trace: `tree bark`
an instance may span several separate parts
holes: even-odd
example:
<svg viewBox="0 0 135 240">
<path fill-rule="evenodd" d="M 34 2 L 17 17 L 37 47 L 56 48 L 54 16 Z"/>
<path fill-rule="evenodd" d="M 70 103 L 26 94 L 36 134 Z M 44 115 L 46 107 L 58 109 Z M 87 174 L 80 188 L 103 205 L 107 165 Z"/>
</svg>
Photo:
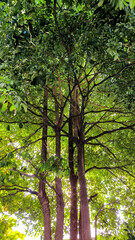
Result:
<svg viewBox="0 0 135 240">
<path fill-rule="evenodd" d="M 82 232 L 81 219 L 81 210 L 80 208 L 79 219 L 79 240 L 82 240 L 83 235 L 82 237 Z"/>
<path fill-rule="evenodd" d="M 62 182 L 60 178 L 58 177 L 55 178 L 56 193 L 57 191 L 56 198 L 57 206 L 56 223 L 55 236 L 55 240 L 63 240 L 63 236 L 64 220 L 64 204 L 62 188 Z M 60 131 L 56 131 L 56 156 L 59 160 L 60 156 L 60 147 L 61 149 L 60 142 Z"/>
<path fill-rule="evenodd" d="M 77 177 L 74 172 L 74 164 L 73 151 L 74 153 L 73 146 L 73 134 L 72 119 L 71 110 L 70 110 L 69 127 L 69 147 L 68 145 L 69 153 L 69 159 L 70 177 L 71 195 L 71 201 L 70 218 L 70 240 L 77 240 Z"/>
<path fill-rule="evenodd" d="M 45 188 L 45 184 L 41 181 L 43 180 L 40 180 L 39 185 L 39 192 L 38 197 L 42 207 L 42 209 L 44 220 L 44 240 L 49 240 L 53 239 L 51 237 L 51 224 L 50 209 L 48 196 L 46 194 Z"/>
<path fill-rule="evenodd" d="M 39 181 L 39 190 L 38 197 L 42 207 L 42 210 L 44 218 L 44 240 L 51 240 L 51 220 L 50 211 L 49 200 L 45 190 L 45 183 L 44 183 L 41 178 Z M 45 86 L 44 93 L 44 101 L 43 118 L 43 124 L 42 141 L 42 147 L 41 152 L 42 160 L 40 161 L 44 162 L 47 161 L 47 90 Z M 41 175 L 40 177 L 42 178 L 43 176 Z"/>
<path fill-rule="evenodd" d="M 79 233 L 81 233 L 80 239 L 83 240 L 90 240 L 91 238 L 90 228 L 90 224 L 89 209 L 88 204 L 87 189 L 85 176 L 84 163 L 84 152 L 83 147 L 84 147 L 82 142 L 80 141 L 77 146 L 78 156 L 78 175 L 80 191 L 80 215 L 81 213 L 80 220 L 80 225 L 81 229 L 80 229 Z"/>
<path fill-rule="evenodd" d="M 95 217 L 95 240 L 97 240 L 97 214 Z"/>
<path fill-rule="evenodd" d="M 56 201 L 57 205 L 56 214 L 56 223 L 55 236 L 55 240 L 63 240 L 63 236 L 64 222 L 64 202 L 62 188 L 62 180 L 58 177 L 55 178 L 56 196 Z M 54 84 L 53 91 L 55 102 L 55 114 L 56 126 L 55 130 L 56 138 L 56 164 L 58 164 L 58 159 L 60 159 L 61 155 L 61 143 L 60 130 L 60 126 L 61 122 L 59 116 L 59 108 L 57 100 L 57 98 L 58 100 L 55 86 Z"/>
<path fill-rule="evenodd" d="M 88 204 L 87 189 L 85 176 L 84 157 L 84 138 L 83 119 L 83 113 L 80 113 L 79 102 L 79 88 L 77 84 L 77 82 L 73 93 L 73 120 L 74 136 L 77 148 L 78 169 L 78 176 L 80 191 L 80 217 L 79 228 L 80 240 L 90 240 L 91 238 L 90 228 L 90 224 L 89 209 Z"/>
</svg>

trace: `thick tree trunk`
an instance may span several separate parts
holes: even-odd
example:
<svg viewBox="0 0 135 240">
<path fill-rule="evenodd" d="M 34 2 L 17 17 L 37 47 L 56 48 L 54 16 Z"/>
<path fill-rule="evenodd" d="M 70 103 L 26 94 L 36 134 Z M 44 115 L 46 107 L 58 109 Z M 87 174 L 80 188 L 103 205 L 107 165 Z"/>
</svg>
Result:
<svg viewBox="0 0 135 240">
<path fill-rule="evenodd" d="M 72 119 L 71 113 L 70 111 L 69 128 L 69 147 L 68 145 L 69 151 L 69 159 L 70 177 L 71 195 L 71 201 L 70 218 L 70 240 L 77 240 L 77 177 L 74 172 L 74 164 L 73 151 L 74 153 L 73 146 L 73 136 Z"/>
<path fill-rule="evenodd" d="M 49 200 L 45 190 L 45 183 L 40 178 L 39 185 L 39 190 L 38 197 L 42 207 L 42 210 L 44 218 L 44 240 L 51 240 L 51 222 L 50 211 Z M 47 161 L 47 90 L 45 87 L 44 92 L 44 101 L 43 118 L 43 124 L 42 141 L 42 151 L 41 149 L 42 162 L 43 162 Z M 41 177 L 42 179 L 42 176 Z"/>
<path fill-rule="evenodd" d="M 45 189 L 45 185 L 40 179 L 39 186 L 39 192 L 38 197 L 42 207 L 42 210 L 44 218 L 44 240 L 49 240 L 53 239 L 51 237 L 51 224 L 50 211 L 49 200 L 46 194 Z"/>
<path fill-rule="evenodd" d="M 74 134 L 74 138 L 76 143 L 77 149 L 78 169 L 78 176 L 80 191 L 80 215 L 79 228 L 80 240 L 91 240 L 90 225 L 89 209 L 88 204 L 87 191 L 85 175 L 84 160 L 84 138 L 83 119 L 83 113 L 80 113 L 79 102 L 79 88 L 77 84 L 74 89 L 73 96 L 72 110 L 73 114 L 73 122 Z"/>
<path fill-rule="evenodd" d="M 78 156 L 78 175 L 80 191 L 80 212 L 81 210 L 80 224 L 81 228 L 79 232 L 81 233 L 80 239 L 83 240 L 89 240 L 91 239 L 90 228 L 90 224 L 89 209 L 88 204 L 87 189 L 85 176 L 84 163 L 84 150 L 83 141 L 82 143 L 80 139 L 80 144 L 79 142 L 77 146 Z"/>
<path fill-rule="evenodd" d="M 62 183 L 60 178 L 56 177 L 55 182 L 57 194 L 56 198 L 57 204 L 57 208 L 56 223 L 55 238 L 55 240 L 63 240 L 63 236 L 64 220 L 64 203 L 63 196 L 62 187 Z"/>
</svg>

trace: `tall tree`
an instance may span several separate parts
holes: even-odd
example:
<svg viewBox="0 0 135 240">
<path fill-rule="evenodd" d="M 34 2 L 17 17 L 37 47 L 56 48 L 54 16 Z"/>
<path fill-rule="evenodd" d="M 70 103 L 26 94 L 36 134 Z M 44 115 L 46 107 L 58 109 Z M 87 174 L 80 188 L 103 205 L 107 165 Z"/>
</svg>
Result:
<svg viewBox="0 0 135 240">
<path fill-rule="evenodd" d="M 134 118 L 133 86 L 132 79 L 134 72 L 134 26 L 133 21 L 134 15 L 131 10 L 117 10 L 106 1 L 99 4 L 94 1 L 77 2 L 65 1 L 29 1 L 14 1 L 7 3 L 1 2 L 1 84 L 1 137 L 1 188 L 4 205 L 6 200 L 19 193 L 19 198 L 28 198 L 27 193 L 31 194 L 30 202 L 36 201 L 38 207 L 36 212 L 41 212 L 37 199 L 37 196 L 41 205 L 44 218 L 44 239 L 63 239 L 64 221 L 64 207 L 66 213 L 70 205 L 64 206 L 64 201 L 68 200 L 68 180 L 70 180 L 71 193 L 70 228 L 70 240 L 77 239 L 77 221 L 79 225 L 79 240 L 91 240 L 90 225 L 90 214 L 97 220 L 102 223 L 104 218 L 99 219 L 100 213 L 108 198 L 114 196 L 113 202 L 118 202 L 117 195 L 113 193 L 114 189 L 121 189 L 120 199 L 123 207 L 122 184 L 126 185 L 126 189 L 131 188 L 134 167 L 133 162 L 134 153 L 133 146 L 129 141 L 134 138 L 133 134 L 135 125 Z M 77 205 L 80 207 L 80 217 L 78 222 Z M 77 179 L 79 186 L 79 194 L 77 190 Z M 9 208 L 9 212 L 13 212 L 13 207 Z M 120 184 L 115 183 L 118 177 Z M 94 200 L 93 196 L 100 196 Z M 37 213 L 37 220 L 41 215 Z M 6 126 L 6 135 L 3 133 Z M 122 90 L 127 86 L 127 91 Z M 100 201 L 101 195 L 104 202 Z M 32 211 L 29 217 L 32 218 Z M 27 209 L 26 205 L 23 210 Z"/>
</svg>

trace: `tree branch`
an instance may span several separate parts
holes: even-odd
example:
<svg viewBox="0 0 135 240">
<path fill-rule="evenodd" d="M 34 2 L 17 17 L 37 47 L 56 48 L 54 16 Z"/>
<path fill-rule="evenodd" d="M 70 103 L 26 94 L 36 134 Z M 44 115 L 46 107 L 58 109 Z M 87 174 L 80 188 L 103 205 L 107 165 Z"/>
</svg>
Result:
<svg viewBox="0 0 135 240">
<path fill-rule="evenodd" d="M 95 136 L 87 138 L 85 141 L 86 144 L 90 141 L 94 139 L 96 139 L 104 135 L 113 133 L 114 132 L 128 129 L 132 129 L 135 125 L 135 124 L 133 124 L 125 127 L 121 127 L 119 128 L 106 131 L 103 132 Z"/>
<path fill-rule="evenodd" d="M 89 167 L 86 171 L 85 169 L 85 173 L 86 173 L 94 169 L 101 170 L 110 170 L 119 169 L 124 171 L 126 171 L 122 169 L 125 168 L 125 167 L 135 165 L 133 164 L 127 164 L 126 165 L 111 167 L 100 167 L 94 166 L 90 168 Z"/>
<path fill-rule="evenodd" d="M 18 123 L 17 124 L 23 123 L 21 124 L 31 124 L 36 125 L 40 125 L 43 123 L 36 123 L 28 121 L 8 121 L 0 120 L 1 123 L 14 124 Z"/>
<path fill-rule="evenodd" d="M 7 186 L 1 185 L 0 187 L 0 191 L 15 191 L 17 192 L 11 195 L 15 195 L 16 193 L 23 192 L 28 192 L 35 195 L 38 195 L 38 192 L 32 190 L 26 187 L 19 186 L 17 185 Z M 9 195 L 8 193 L 7 197 Z M 6 197 L 5 195 L 4 197 Z"/>
</svg>

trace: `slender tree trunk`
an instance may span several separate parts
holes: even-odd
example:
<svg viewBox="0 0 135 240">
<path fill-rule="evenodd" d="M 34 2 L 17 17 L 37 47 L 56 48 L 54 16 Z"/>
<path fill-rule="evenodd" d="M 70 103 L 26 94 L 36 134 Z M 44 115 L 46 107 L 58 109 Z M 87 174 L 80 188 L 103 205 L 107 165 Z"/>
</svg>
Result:
<svg viewBox="0 0 135 240">
<path fill-rule="evenodd" d="M 56 193 L 57 191 L 56 198 L 57 206 L 56 223 L 55 236 L 55 240 L 63 240 L 63 236 L 64 220 L 64 204 L 62 188 L 62 182 L 60 178 L 58 177 L 55 178 Z M 59 160 L 60 157 L 60 131 L 56 131 L 56 155 Z"/>
<path fill-rule="evenodd" d="M 71 195 L 71 201 L 70 218 L 70 240 L 77 240 L 77 177 L 74 172 L 74 166 L 73 151 L 74 153 L 73 146 L 73 133 L 72 120 L 71 111 L 70 111 L 69 128 L 69 147 L 68 145 L 69 153 L 69 159 L 70 177 Z"/>
<path fill-rule="evenodd" d="M 97 240 L 97 214 L 95 217 L 95 240 Z"/>
<path fill-rule="evenodd" d="M 45 184 L 41 179 L 39 182 L 39 190 L 38 197 L 42 207 L 42 210 L 44 218 L 44 240 L 51 240 L 51 222 L 50 211 L 49 200 L 45 190 Z M 45 87 L 44 92 L 44 101 L 43 118 L 43 124 L 42 141 L 42 151 L 41 149 L 42 162 L 48 161 L 47 160 L 47 90 Z M 41 177 L 42 179 L 42 176 Z"/>
<path fill-rule="evenodd" d="M 55 240 L 63 240 L 63 236 L 64 222 L 64 202 L 62 188 L 62 182 L 60 178 L 58 177 L 56 177 L 55 180 L 56 194 L 57 192 L 56 197 L 57 208 L 56 211 L 56 223 L 55 236 Z M 54 84 L 53 91 L 55 102 L 55 113 L 56 127 L 55 131 L 56 137 L 56 158 L 57 156 L 56 162 L 58 165 L 58 159 L 60 159 L 61 155 L 61 145 L 60 128 L 60 124 L 61 120 L 59 118 L 59 108 L 57 100 L 57 98 L 58 100 L 55 86 Z"/>
</svg>

